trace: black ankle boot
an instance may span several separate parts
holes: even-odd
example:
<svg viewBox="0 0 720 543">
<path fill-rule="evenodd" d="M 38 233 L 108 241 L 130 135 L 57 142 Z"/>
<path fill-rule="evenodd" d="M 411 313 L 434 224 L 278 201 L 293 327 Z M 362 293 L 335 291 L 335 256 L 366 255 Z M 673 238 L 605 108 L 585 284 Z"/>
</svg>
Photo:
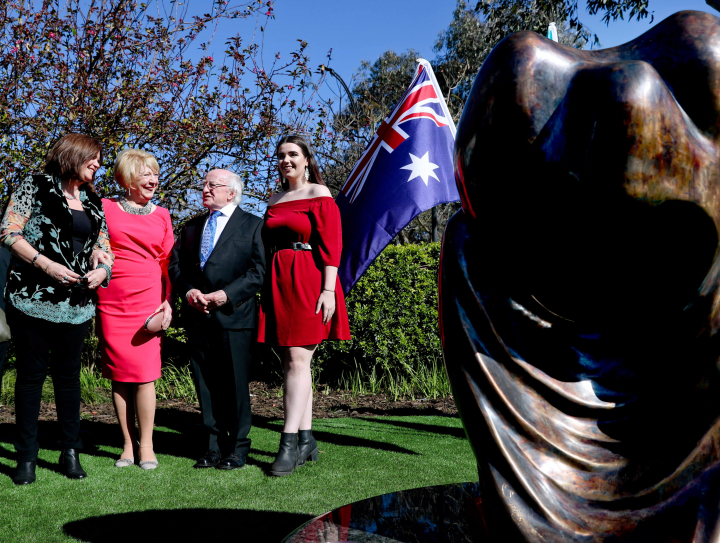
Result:
<svg viewBox="0 0 720 543">
<path fill-rule="evenodd" d="M 36 467 L 36 461 L 29 461 L 25 462 L 18 462 L 15 474 L 13 478 L 13 482 L 18 485 L 27 485 L 33 483 L 36 479 L 35 471 Z"/>
<path fill-rule="evenodd" d="M 59 460 L 61 471 L 65 476 L 71 479 L 82 479 L 87 477 L 87 473 L 82 468 L 79 461 L 79 451 L 76 449 L 66 449 L 61 452 Z"/>
<path fill-rule="evenodd" d="M 304 466 L 307 460 L 316 461 L 318 460 L 318 450 L 317 443 L 312 434 L 312 430 L 299 430 L 298 437 L 298 466 Z"/>
<path fill-rule="evenodd" d="M 272 475 L 277 476 L 291 475 L 298 465 L 298 433 L 288 433 L 282 432 L 281 437 L 279 451 L 275 461 L 272 465 L 271 470 Z"/>
</svg>

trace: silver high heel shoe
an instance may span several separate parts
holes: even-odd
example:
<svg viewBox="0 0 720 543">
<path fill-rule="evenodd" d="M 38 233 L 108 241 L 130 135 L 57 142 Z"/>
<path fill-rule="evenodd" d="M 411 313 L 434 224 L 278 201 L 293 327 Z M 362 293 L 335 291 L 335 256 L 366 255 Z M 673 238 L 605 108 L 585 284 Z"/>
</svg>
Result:
<svg viewBox="0 0 720 543">
<path fill-rule="evenodd" d="M 153 470 L 157 468 L 159 464 L 157 458 L 154 460 L 139 461 L 139 466 L 141 469 L 148 470 Z M 153 448 L 151 447 L 139 447 L 142 448 Z"/>
</svg>

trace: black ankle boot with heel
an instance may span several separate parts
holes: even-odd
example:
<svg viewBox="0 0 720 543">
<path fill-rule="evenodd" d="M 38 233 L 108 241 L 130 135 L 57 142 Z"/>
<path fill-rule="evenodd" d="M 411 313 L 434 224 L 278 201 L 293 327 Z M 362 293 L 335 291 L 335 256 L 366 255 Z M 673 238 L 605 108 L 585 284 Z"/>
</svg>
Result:
<svg viewBox="0 0 720 543">
<path fill-rule="evenodd" d="M 18 462 L 16 471 L 12 481 L 17 485 L 25 485 L 32 484 L 36 479 L 35 470 L 36 472 L 36 461 L 27 461 L 25 462 Z"/>
<path fill-rule="evenodd" d="M 298 437 L 298 466 L 304 466 L 307 460 L 314 461 L 318 461 L 318 447 L 315 439 L 312 434 L 312 429 L 309 430 L 299 430 Z"/>
<path fill-rule="evenodd" d="M 279 451 L 275 461 L 272 465 L 271 470 L 271 474 L 275 476 L 284 476 L 292 474 L 294 470 L 298 467 L 298 433 L 288 433 L 282 432 L 281 437 Z"/>
<path fill-rule="evenodd" d="M 82 479 L 87 477 L 87 473 L 82 468 L 79 461 L 79 451 L 76 449 L 66 449 L 61 452 L 59 460 L 59 464 L 62 474 L 71 479 Z"/>
</svg>

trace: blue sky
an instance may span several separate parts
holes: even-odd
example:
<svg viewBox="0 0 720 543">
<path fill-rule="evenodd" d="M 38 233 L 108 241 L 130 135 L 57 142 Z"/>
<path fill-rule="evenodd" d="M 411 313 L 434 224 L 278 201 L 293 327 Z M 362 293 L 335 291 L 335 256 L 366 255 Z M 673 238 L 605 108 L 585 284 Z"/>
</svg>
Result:
<svg viewBox="0 0 720 543">
<path fill-rule="evenodd" d="M 278 52 L 285 54 L 296 48 L 297 40 L 301 38 L 309 42 L 308 50 L 313 68 L 326 61 L 326 53 L 332 48 L 332 60 L 330 64 L 348 84 L 363 59 L 374 62 L 386 49 L 401 52 L 414 48 L 429 61 L 435 57 L 432 48 L 439 33 L 449 25 L 456 4 L 455 0 L 363 0 L 359 1 L 337 0 L 307 0 L 303 2 L 276 0 L 274 6 L 276 19 L 270 22 L 266 30 L 265 43 L 266 58 L 272 58 L 271 53 Z M 599 37 L 603 47 L 612 47 L 630 41 L 650 28 L 649 18 L 640 22 L 616 21 L 607 26 L 602 23 L 600 16 L 590 16 L 585 9 L 585 1 L 581 0 L 581 21 L 589 26 Z M 702 0 L 650 0 L 650 10 L 654 11 L 655 18 L 653 25 L 680 9 L 692 9 L 720 15 Z"/>
</svg>

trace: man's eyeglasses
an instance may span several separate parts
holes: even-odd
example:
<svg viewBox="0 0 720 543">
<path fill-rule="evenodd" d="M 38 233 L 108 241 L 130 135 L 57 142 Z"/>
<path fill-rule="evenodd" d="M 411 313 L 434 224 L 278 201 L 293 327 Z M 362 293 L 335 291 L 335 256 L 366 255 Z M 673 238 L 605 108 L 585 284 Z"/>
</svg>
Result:
<svg viewBox="0 0 720 543">
<path fill-rule="evenodd" d="M 203 183 L 201 190 L 203 190 L 207 187 L 210 191 L 214 191 L 218 188 L 223 187 L 228 187 L 228 185 L 224 184 L 218 184 L 210 182 L 205 182 L 207 183 Z"/>
</svg>

